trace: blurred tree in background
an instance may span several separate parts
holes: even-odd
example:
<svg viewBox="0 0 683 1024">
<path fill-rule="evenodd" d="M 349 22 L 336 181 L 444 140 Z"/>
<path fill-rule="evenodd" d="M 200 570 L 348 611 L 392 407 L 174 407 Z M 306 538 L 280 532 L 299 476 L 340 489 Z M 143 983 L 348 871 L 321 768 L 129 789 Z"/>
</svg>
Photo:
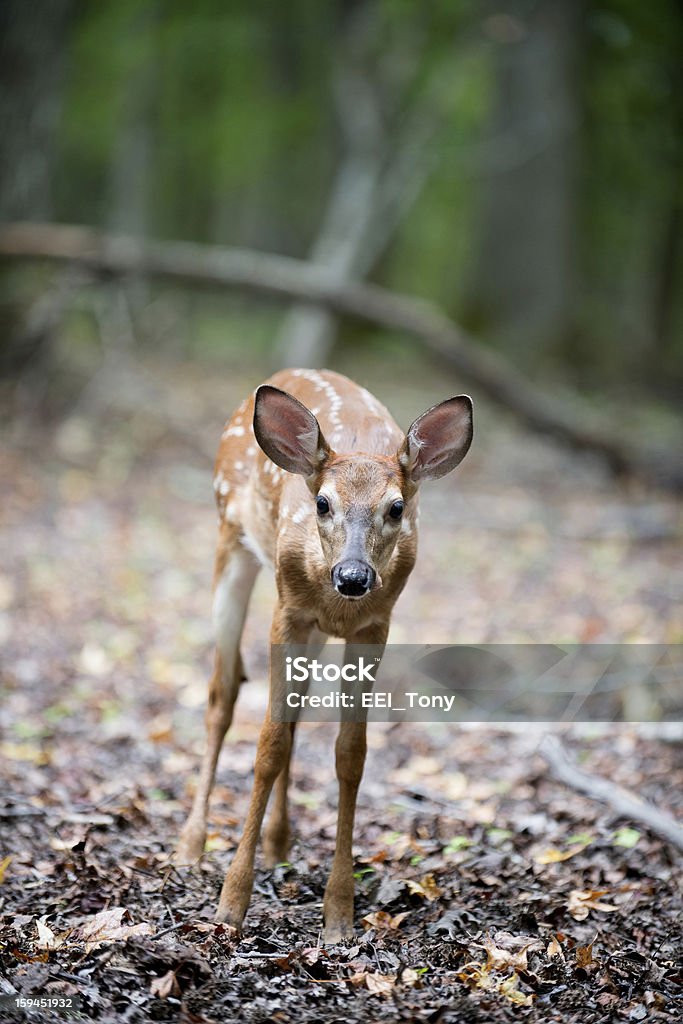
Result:
<svg viewBox="0 0 683 1024">
<path fill-rule="evenodd" d="M 1 8 L 0 115 L 4 151 L 0 176 L 1 219 L 49 220 L 93 225 L 114 233 L 225 244 L 314 258 L 344 279 L 364 279 L 434 300 L 487 344 L 502 350 L 528 374 L 559 368 L 577 384 L 603 387 L 636 379 L 666 394 L 679 379 L 682 349 L 683 15 L 675 0 L 424 0 L 292 0 L 287 4 L 226 0 L 37 0 L 5 0 Z M 299 307 L 285 317 L 276 345 L 305 362 L 324 361 L 335 338 L 330 314 Z M 144 282 L 137 282 L 139 302 L 145 303 Z"/>
</svg>

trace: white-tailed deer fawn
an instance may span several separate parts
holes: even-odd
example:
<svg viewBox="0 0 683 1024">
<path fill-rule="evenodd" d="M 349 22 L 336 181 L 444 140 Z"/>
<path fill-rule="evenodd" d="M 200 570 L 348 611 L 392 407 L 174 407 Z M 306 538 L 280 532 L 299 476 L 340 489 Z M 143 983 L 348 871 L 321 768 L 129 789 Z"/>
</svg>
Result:
<svg viewBox="0 0 683 1024">
<path fill-rule="evenodd" d="M 418 488 L 422 481 L 444 476 L 465 457 L 472 439 L 472 404 L 467 396 L 454 397 L 424 412 L 404 435 L 383 405 L 364 389 L 335 372 L 296 369 L 279 372 L 244 401 L 223 430 L 214 481 L 220 523 L 214 582 L 215 662 L 206 717 L 207 745 L 191 812 L 181 835 L 176 858 L 185 864 L 197 860 L 204 850 L 207 808 L 221 745 L 231 720 L 242 673 L 240 640 L 252 587 L 262 564 L 274 567 L 278 595 L 271 627 L 271 644 L 307 644 L 322 634 L 342 638 L 349 644 L 385 645 L 394 605 L 414 565 L 417 545 Z M 287 791 L 294 725 L 272 721 L 269 706 L 256 753 L 253 789 L 243 834 L 223 885 L 216 919 L 241 928 L 252 892 L 255 852 L 268 799 L 275 784 L 274 805 L 264 833 L 264 853 L 269 866 L 287 859 L 289 841 Z M 332 943 L 352 934 L 354 896 L 352 834 L 356 800 L 366 752 L 365 722 L 342 721 L 335 747 L 339 798 L 335 854 L 324 898 L 324 941 Z"/>
</svg>

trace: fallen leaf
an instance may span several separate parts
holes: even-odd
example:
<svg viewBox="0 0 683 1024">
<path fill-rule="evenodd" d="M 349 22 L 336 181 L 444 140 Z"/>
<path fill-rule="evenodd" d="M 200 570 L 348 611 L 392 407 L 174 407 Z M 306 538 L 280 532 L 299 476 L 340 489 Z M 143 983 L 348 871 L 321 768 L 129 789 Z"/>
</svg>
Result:
<svg viewBox="0 0 683 1024">
<path fill-rule="evenodd" d="M 32 956 L 24 953 L 18 949 L 13 949 L 12 954 L 17 960 L 28 963 L 43 963 L 48 962 L 49 958 L 48 952 L 41 953 L 36 956 Z"/>
<path fill-rule="evenodd" d="M 315 946 L 303 949 L 300 955 L 300 960 L 304 963 L 310 966 L 314 965 L 322 958 L 328 955 L 322 947 Z"/>
<path fill-rule="evenodd" d="M 0 861 L 0 885 L 4 881 L 4 877 L 7 869 L 12 859 L 12 855 L 8 855 Z"/>
<path fill-rule="evenodd" d="M 120 941 L 124 941 L 133 936 L 154 934 L 154 930 L 149 923 L 129 924 L 123 924 L 124 915 L 130 917 L 126 908 L 119 907 L 100 912 L 87 922 L 76 929 L 73 934 L 73 940 L 84 943 L 87 953 L 105 943 Z"/>
<path fill-rule="evenodd" d="M 547 864 L 556 863 L 568 860 L 584 850 L 587 844 L 582 845 L 578 845 L 573 849 L 563 851 L 555 847 L 551 847 L 534 857 L 535 862 L 539 864 Z"/>
<path fill-rule="evenodd" d="M 593 943 L 588 944 L 590 945 L 576 947 L 576 958 L 577 966 L 585 968 L 594 963 L 593 956 L 592 958 Z"/>
<path fill-rule="evenodd" d="M 486 833 L 487 837 L 494 845 L 499 845 L 514 836 L 513 832 L 507 829 L 493 827 L 488 829 Z"/>
<path fill-rule="evenodd" d="M 147 732 L 148 737 L 152 742 L 159 743 L 163 743 L 170 742 L 173 738 L 173 731 L 172 722 L 169 715 L 162 714 L 155 717 L 149 724 Z"/>
<path fill-rule="evenodd" d="M 454 853 L 472 846 L 472 841 L 465 836 L 456 836 L 444 847 L 442 851 L 444 854 L 449 853 Z"/>
<path fill-rule="evenodd" d="M 396 975 L 369 974 L 369 972 L 366 976 L 365 981 L 368 991 L 377 995 L 389 995 L 393 989 L 396 983 Z"/>
<path fill-rule="evenodd" d="M 623 827 L 614 832 L 613 839 L 613 845 L 629 849 L 634 847 L 638 842 L 641 837 L 641 833 L 637 830 L 630 827 Z"/>
<path fill-rule="evenodd" d="M 64 943 L 67 933 L 61 936 L 57 935 L 47 924 L 44 916 L 43 918 L 36 920 L 36 927 L 38 934 L 38 940 L 36 945 L 39 949 L 50 950 L 55 950 L 61 947 Z"/>
<path fill-rule="evenodd" d="M 460 979 L 471 987 L 485 990 L 497 993 L 517 1005 L 530 1006 L 533 1001 L 533 995 L 520 992 L 518 987 L 520 982 L 519 976 L 513 972 L 510 976 L 501 977 L 488 966 L 479 963 L 469 962 L 458 975 Z"/>
<path fill-rule="evenodd" d="M 81 650 L 77 663 L 79 671 L 88 676 L 92 676 L 96 678 L 101 678 L 109 674 L 113 667 L 113 663 L 105 650 L 99 645 L 91 643 L 86 643 Z"/>
<path fill-rule="evenodd" d="M 182 993 L 176 977 L 175 971 L 169 970 L 167 973 L 160 977 L 153 979 L 150 986 L 150 993 L 155 996 L 161 999 L 166 999 L 170 996 L 178 996 Z"/>
<path fill-rule="evenodd" d="M 410 880 L 405 880 L 405 884 L 411 894 L 424 898 L 428 902 L 434 902 L 443 894 L 443 890 L 438 887 L 434 878 L 433 874 L 427 874 L 418 882 Z"/>
<path fill-rule="evenodd" d="M 29 743 L 21 743 L 3 742 L 0 746 L 0 752 L 4 758 L 11 761 L 28 762 L 32 763 L 38 766 L 43 766 L 49 764 L 51 759 L 48 751 L 36 745 Z"/>
<path fill-rule="evenodd" d="M 530 1006 L 533 1002 L 533 994 L 525 994 L 519 990 L 520 977 L 514 972 L 510 977 L 504 980 L 499 987 L 500 994 L 516 1005 L 523 1006 Z"/>
<path fill-rule="evenodd" d="M 591 910 L 599 911 L 605 913 L 616 912 L 619 908 L 611 904 L 601 902 L 599 898 L 607 893 L 607 890 L 573 890 L 570 894 L 567 906 L 570 914 L 576 920 L 585 920 Z"/>
<path fill-rule="evenodd" d="M 547 947 L 546 952 L 547 956 L 551 959 L 557 956 L 564 961 L 564 954 L 557 938 L 553 937 Z"/>
<path fill-rule="evenodd" d="M 528 969 L 527 951 L 530 947 L 535 945 L 535 940 L 526 943 L 518 950 L 507 949 L 499 945 L 491 938 L 487 936 L 484 942 L 484 947 L 487 954 L 487 960 L 486 969 L 501 971 L 511 967 L 517 970 L 524 970 Z"/>
<path fill-rule="evenodd" d="M 382 910 L 369 914 L 362 918 L 362 923 L 368 928 L 374 928 L 380 931 L 393 930 L 398 929 L 405 918 L 410 915 L 411 911 L 402 912 L 392 916 L 387 912 Z"/>
</svg>

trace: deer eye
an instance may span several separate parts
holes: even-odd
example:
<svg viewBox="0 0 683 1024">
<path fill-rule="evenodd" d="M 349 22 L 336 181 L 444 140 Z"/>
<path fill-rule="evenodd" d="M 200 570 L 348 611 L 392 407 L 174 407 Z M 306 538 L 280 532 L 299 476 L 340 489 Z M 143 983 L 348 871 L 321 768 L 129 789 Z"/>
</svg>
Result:
<svg viewBox="0 0 683 1024">
<path fill-rule="evenodd" d="M 395 520 L 399 520 L 402 516 L 404 509 L 404 502 L 401 500 L 396 500 L 391 506 L 389 510 L 389 516 Z"/>
<path fill-rule="evenodd" d="M 324 496 L 320 495 L 316 498 L 316 507 L 318 516 L 323 516 L 327 514 L 330 510 L 329 501 Z"/>
</svg>

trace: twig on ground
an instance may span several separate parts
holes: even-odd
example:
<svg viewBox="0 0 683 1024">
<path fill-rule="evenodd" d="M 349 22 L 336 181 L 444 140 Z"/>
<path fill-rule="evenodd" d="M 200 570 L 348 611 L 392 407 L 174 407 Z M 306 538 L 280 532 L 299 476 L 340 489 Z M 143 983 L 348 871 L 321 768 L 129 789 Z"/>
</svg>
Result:
<svg viewBox="0 0 683 1024">
<path fill-rule="evenodd" d="M 546 735 L 539 745 L 539 752 L 549 766 L 551 773 L 557 780 L 595 800 L 607 804 L 616 815 L 641 823 L 679 849 L 683 851 L 683 828 L 670 815 L 607 779 L 589 774 L 578 767 L 557 737 Z"/>
</svg>

